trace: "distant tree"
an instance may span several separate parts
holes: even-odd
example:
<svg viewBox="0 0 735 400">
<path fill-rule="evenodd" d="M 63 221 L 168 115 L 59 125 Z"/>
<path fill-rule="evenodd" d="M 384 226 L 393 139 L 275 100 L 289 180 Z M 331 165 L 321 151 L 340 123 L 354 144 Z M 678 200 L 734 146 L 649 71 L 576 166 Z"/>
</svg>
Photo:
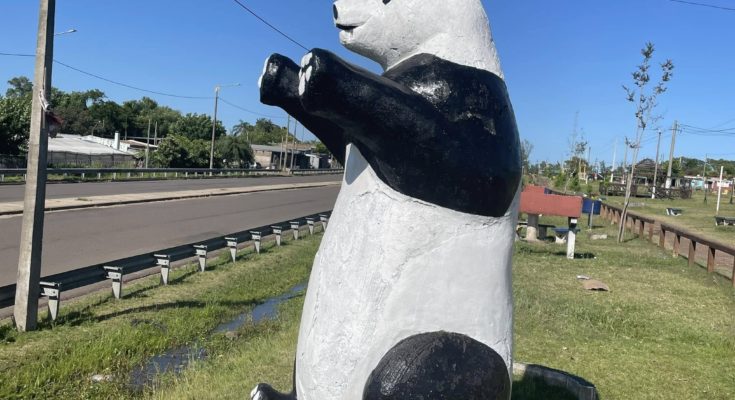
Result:
<svg viewBox="0 0 735 400">
<path fill-rule="evenodd" d="M 649 41 L 641 51 L 643 58 L 642 62 L 632 74 L 633 82 L 637 89 L 630 88 L 623 85 L 627 101 L 635 105 L 635 118 L 637 126 L 636 138 L 632 141 L 633 157 L 627 181 L 626 191 L 621 220 L 626 221 L 631 194 L 632 184 L 635 174 L 635 167 L 638 160 L 638 155 L 642 138 L 647 128 L 660 120 L 660 116 L 655 114 L 658 98 L 662 94 L 668 90 L 666 86 L 673 74 L 674 64 L 670 59 L 660 64 L 661 72 L 660 80 L 652 89 L 648 86 L 651 81 L 650 70 L 655 48 L 654 44 Z M 620 223 L 617 241 L 622 242 L 625 230 L 625 223 Z"/>
<path fill-rule="evenodd" d="M 33 90 L 33 82 L 24 76 L 20 76 L 12 78 L 8 82 L 9 87 L 6 91 L 5 97 L 12 98 L 20 98 L 29 97 Z"/>
<path fill-rule="evenodd" d="M 534 146 L 529 140 L 525 139 L 521 143 L 521 156 L 522 166 L 528 174 L 530 167 L 529 159 L 530 161 L 530 154 L 532 153 Z"/>
<path fill-rule="evenodd" d="M 27 143 L 30 130 L 31 102 L 29 96 L 24 97 L 10 97 L 0 98 L 0 154 L 13 155 L 19 155 L 27 151 Z"/>
<path fill-rule="evenodd" d="M 181 135 L 170 135 L 160 142 L 157 151 L 153 153 L 152 158 L 154 165 L 165 168 L 205 168 L 209 166 L 209 141 L 197 139 L 192 140 L 185 136 Z M 220 154 L 215 154 L 215 160 L 221 160 Z M 221 167 L 219 161 L 215 167 Z"/>
<path fill-rule="evenodd" d="M 232 136 L 228 135 L 221 138 L 217 141 L 217 151 L 218 157 L 220 157 L 224 166 L 229 167 L 246 167 L 254 161 L 254 157 L 252 149 L 245 136 Z"/>
<path fill-rule="evenodd" d="M 177 120 L 171 127 L 171 132 L 174 134 L 184 136 L 190 139 L 211 140 L 212 130 L 212 118 L 208 115 L 204 114 L 188 113 Z M 226 135 L 226 129 L 218 119 L 214 137 L 218 138 Z"/>
</svg>

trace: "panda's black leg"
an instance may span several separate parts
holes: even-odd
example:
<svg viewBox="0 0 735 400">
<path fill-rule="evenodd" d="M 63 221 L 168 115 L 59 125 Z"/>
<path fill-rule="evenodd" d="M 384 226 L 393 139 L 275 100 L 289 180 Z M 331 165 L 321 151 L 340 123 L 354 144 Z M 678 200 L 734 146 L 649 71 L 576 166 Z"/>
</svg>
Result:
<svg viewBox="0 0 735 400">
<path fill-rule="evenodd" d="M 261 383 L 254 388 L 251 393 L 251 400 L 296 400 L 296 396 L 292 393 L 290 394 L 283 394 L 278 392 L 269 385 Z"/>
<path fill-rule="evenodd" d="M 501 356 L 491 348 L 465 335 L 443 332 L 433 332 L 410 337 L 400 342 L 387 353 L 370 375 L 364 389 L 363 400 L 509 400 L 511 391 L 511 383 L 507 367 Z"/>
<path fill-rule="evenodd" d="M 279 107 L 295 118 L 304 126 L 318 137 L 341 164 L 344 164 L 346 141 L 343 129 L 327 119 L 316 116 L 304 110 L 298 97 L 299 73 L 300 67 L 288 58 L 279 54 L 273 54 L 265 62 L 263 73 L 259 80 L 261 102 L 265 104 Z"/>
</svg>

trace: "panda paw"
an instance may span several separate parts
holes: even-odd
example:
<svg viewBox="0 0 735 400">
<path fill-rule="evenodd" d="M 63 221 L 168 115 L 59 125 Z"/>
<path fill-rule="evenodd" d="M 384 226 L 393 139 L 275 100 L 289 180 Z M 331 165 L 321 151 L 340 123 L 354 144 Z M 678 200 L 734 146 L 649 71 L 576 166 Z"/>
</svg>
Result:
<svg viewBox="0 0 735 400">
<path fill-rule="evenodd" d="M 340 79 L 340 65 L 335 55 L 325 50 L 319 49 L 314 49 L 303 57 L 301 61 L 301 67 L 299 73 L 299 79 L 298 92 L 303 107 L 307 110 L 313 112 L 317 111 L 325 105 L 323 96 L 328 96 L 332 94 L 331 82 L 333 82 Z"/>
<path fill-rule="evenodd" d="M 251 391 L 250 396 L 251 400 L 295 400 L 295 396 L 280 393 L 267 384 L 260 383 Z"/>
<path fill-rule="evenodd" d="M 279 54 L 273 54 L 266 59 L 264 65 L 262 73 L 258 80 L 261 101 L 265 104 L 279 106 L 286 101 L 297 97 L 298 73 L 299 69 L 298 65 L 286 57 Z"/>
</svg>

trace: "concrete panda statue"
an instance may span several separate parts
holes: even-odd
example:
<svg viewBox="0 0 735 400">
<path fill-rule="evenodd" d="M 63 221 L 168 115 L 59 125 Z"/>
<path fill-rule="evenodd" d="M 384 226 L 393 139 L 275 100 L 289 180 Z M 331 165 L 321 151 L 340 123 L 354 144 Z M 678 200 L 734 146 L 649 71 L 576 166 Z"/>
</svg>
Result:
<svg viewBox="0 0 735 400">
<path fill-rule="evenodd" d="M 379 63 L 386 71 L 380 76 L 348 63 L 326 50 L 314 49 L 298 64 L 276 53 L 267 60 L 259 83 L 262 102 L 283 108 L 320 138 L 345 168 L 344 181 L 311 274 L 302 317 L 296 355 L 293 392 L 281 395 L 267 384 L 258 385 L 251 394 L 253 400 L 459 399 L 466 400 L 510 399 L 512 360 L 512 307 L 511 262 L 521 169 L 517 126 L 481 0 L 339 0 L 334 3 L 334 19 L 344 46 Z"/>
</svg>

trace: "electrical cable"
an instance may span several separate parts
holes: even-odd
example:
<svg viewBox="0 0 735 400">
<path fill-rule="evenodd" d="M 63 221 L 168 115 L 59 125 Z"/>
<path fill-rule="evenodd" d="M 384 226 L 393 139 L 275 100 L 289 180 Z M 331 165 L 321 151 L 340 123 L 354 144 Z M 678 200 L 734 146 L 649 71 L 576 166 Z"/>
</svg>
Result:
<svg viewBox="0 0 735 400">
<path fill-rule="evenodd" d="M 263 117 L 274 119 L 284 119 L 287 117 L 270 115 L 260 113 L 250 110 L 247 109 L 228 101 L 220 96 L 219 100 L 228 105 L 232 107 L 248 113 Z"/>
<path fill-rule="evenodd" d="M 238 0 L 232 0 L 245 10 L 282 36 L 303 49 L 309 52 L 309 49 L 276 27 L 257 14 L 252 10 L 243 4 Z"/>
<path fill-rule="evenodd" d="M 730 11 L 735 11 L 735 8 L 732 8 L 715 5 L 696 2 L 681 0 L 668 0 L 672 2 L 680 3 L 697 6 L 704 7 L 712 8 L 721 10 Z"/>
</svg>

